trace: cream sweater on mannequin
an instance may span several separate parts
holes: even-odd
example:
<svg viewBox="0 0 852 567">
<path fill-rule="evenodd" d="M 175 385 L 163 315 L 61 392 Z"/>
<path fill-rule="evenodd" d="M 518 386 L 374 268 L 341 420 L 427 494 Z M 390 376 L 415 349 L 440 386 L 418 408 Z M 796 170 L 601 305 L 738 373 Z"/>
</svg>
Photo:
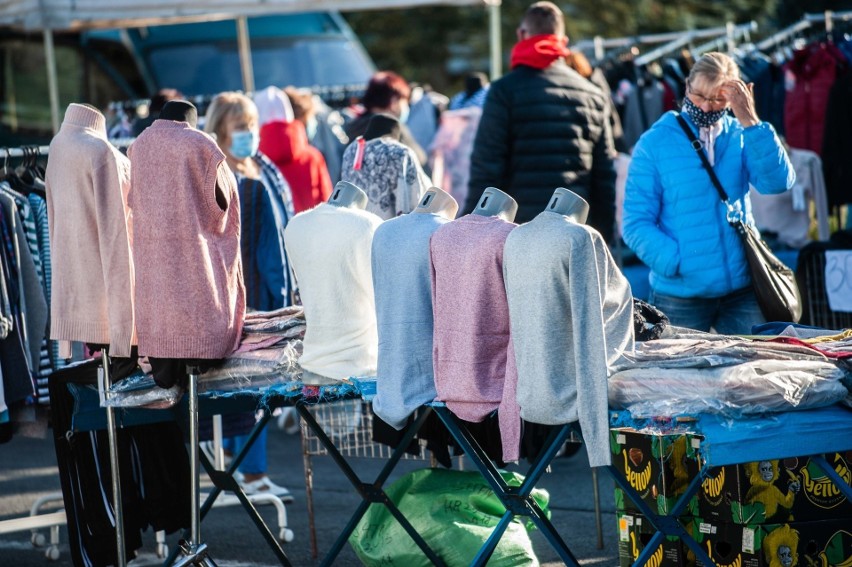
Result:
<svg viewBox="0 0 852 567">
<path fill-rule="evenodd" d="M 371 271 L 371 248 L 374 232 L 382 221 L 378 216 L 358 208 L 323 204 L 294 216 L 285 230 L 285 244 L 298 284 L 305 311 L 307 326 L 300 363 L 303 369 L 319 377 L 304 376 L 307 382 L 320 381 L 331 382 L 357 376 L 376 376 L 378 344 L 374 295 Z"/>
</svg>

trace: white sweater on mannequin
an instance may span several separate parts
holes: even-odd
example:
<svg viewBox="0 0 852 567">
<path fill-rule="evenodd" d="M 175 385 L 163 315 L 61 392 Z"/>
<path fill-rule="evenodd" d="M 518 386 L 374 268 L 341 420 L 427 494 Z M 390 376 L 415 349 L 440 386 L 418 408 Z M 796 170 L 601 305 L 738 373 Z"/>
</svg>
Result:
<svg viewBox="0 0 852 567">
<path fill-rule="evenodd" d="M 307 324 L 300 364 L 304 370 L 319 376 L 319 380 L 328 383 L 356 376 L 376 376 L 378 343 L 374 297 L 371 270 L 371 248 L 374 232 L 382 221 L 378 216 L 358 208 L 335 206 L 325 203 L 297 215 L 289 222 L 285 231 L 285 245 L 299 287 Z M 313 382 L 315 377 L 306 374 L 305 382 Z"/>
</svg>

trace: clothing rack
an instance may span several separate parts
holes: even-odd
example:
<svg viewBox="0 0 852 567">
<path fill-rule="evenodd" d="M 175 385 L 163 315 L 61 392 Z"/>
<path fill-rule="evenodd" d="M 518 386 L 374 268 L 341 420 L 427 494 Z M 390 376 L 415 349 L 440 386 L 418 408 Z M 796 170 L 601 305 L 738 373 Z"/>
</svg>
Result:
<svg viewBox="0 0 852 567">
<path fill-rule="evenodd" d="M 852 11 L 838 12 L 828 10 L 823 13 L 808 13 L 803 16 L 801 20 L 775 33 L 754 45 L 754 50 L 765 51 L 811 27 L 815 24 L 821 22 L 825 25 L 825 30 L 829 33 L 833 31 L 834 22 L 839 21 L 848 21 L 852 20 Z"/>
<path fill-rule="evenodd" d="M 49 559 L 56 560 L 59 556 L 59 528 L 67 523 L 65 509 L 53 512 L 40 514 L 39 509 L 46 503 L 55 501 L 62 502 L 63 498 L 61 492 L 42 497 L 33 504 L 29 516 L 0 521 L 0 534 L 31 530 L 32 534 L 31 539 L 34 546 L 44 545 L 44 537 L 36 531 L 41 528 L 50 528 L 51 535 L 49 545 L 45 551 L 45 556 Z M 50 146 L 42 145 L 27 146 L 2 148 L 3 171 L 8 168 L 8 160 L 29 157 L 34 152 L 36 158 L 48 157 Z M 114 474 L 113 492 L 116 504 L 116 514 L 119 519 L 122 515 L 121 506 L 120 489 L 117 484 L 119 478 Z M 119 543 L 119 565 L 126 565 L 126 560 L 124 556 L 123 533 L 116 532 Z M 113 145 L 120 149 L 126 149 L 133 139 L 112 140 Z M 113 429 L 110 436 L 111 460 L 115 445 Z M 111 418 L 114 426 L 114 416 L 112 408 L 108 408 L 107 414 Z M 105 367 L 105 372 L 108 381 L 108 371 Z M 115 461 L 112 470 L 117 470 Z"/>
<path fill-rule="evenodd" d="M 2 148 L 4 155 L 4 159 L 25 157 L 27 149 L 32 149 L 36 150 L 39 156 L 47 156 L 49 148 L 49 146 L 25 146 L 13 148 L 6 147 Z"/>
<path fill-rule="evenodd" d="M 46 513 L 39 513 L 40 508 L 49 502 L 62 502 L 63 498 L 61 492 L 46 495 L 36 500 L 32 507 L 28 516 L 0 521 L 0 534 L 14 533 L 24 531 L 31 531 L 31 541 L 36 548 L 45 543 L 44 536 L 36 530 L 43 528 L 50 528 L 50 538 L 49 545 L 45 550 L 45 557 L 52 560 L 59 559 L 59 528 L 67 523 L 65 509 Z M 35 149 L 37 157 L 47 157 L 49 146 L 34 146 L 8 147 L 2 147 L 3 171 L 8 167 L 8 160 L 12 158 L 16 159 L 26 157 Z"/>
<path fill-rule="evenodd" d="M 734 51 L 737 42 L 742 38 L 746 42 L 750 42 L 750 33 L 757 30 L 756 22 L 754 26 L 738 26 L 732 27 L 724 37 L 719 37 L 694 47 L 691 51 L 694 58 L 707 52 L 717 50 L 723 46 L 729 53 Z"/>
<path fill-rule="evenodd" d="M 730 23 L 724 26 L 684 31 L 669 32 L 656 34 L 646 34 L 616 38 L 604 38 L 597 36 L 591 40 L 583 40 L 573 45 L 574 49 L 585 51 L 593 50 L 595 60 L 599 61 L 604 58 L 606 49 L 635 46 L 636 45 L 669 43 L 681 39 L 685 34 L 689 34 L 692 39 L 703 39 L 725 35 L 729 33 Z M 753 21 L 746 24 L 736 25 L 737 29 L 747 27 L 752 31 L 757 30 L 757 23 Z"/>
<path fill-rule="evenodd" d="M 696 39 L 717 36 L 721 36 L 730 45 L 734 42 L 734 38 L 739 34 L 746 34 L 757 29 L 757 24 L 754 20 L 748 23 L 735 26 L 733 24 L 720 28 L 715 28 L 713 33 L 706 33 L 712 30 L 695 30 L 682 33 L 675 39 L 651 51 L 636 58 L 634 63 L 638 66 L 646 65 L 686 45 L 691 43 Z M 718 37 L 711 42 L 720 41 Z"/>
</svg>

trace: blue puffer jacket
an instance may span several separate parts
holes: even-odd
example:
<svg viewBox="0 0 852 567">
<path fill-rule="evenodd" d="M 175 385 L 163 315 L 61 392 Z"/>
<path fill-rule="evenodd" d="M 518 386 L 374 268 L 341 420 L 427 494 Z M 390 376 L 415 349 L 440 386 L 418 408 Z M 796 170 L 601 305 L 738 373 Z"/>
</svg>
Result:
<svg viewBox="0 0 852 567">
<path fill-rule="evenodd" d="M 719 297 L 750 285 L 750 276 L 739 234 L 727 223 L 725 207 L 676 118 L 677 112 L 669 112 L 662 117 L 641 137 L 634 150 L 628 173 L 623 214 L 623 230 L 625 242 L 651 270 L 650 286 L 658 293 L 682 298 Z M 734 117 L 726 115 L 722 119 L 722 130 L 715 142 L 715 171 L 732 204 L 746 215 L 747 222 L 754 224 L 748 195 L 749 183 L 764 194 L 780 193 L 792 187 L 795 180 L 794 170 L 772 126 L 766 122 L 744 129 Z M 687 115 L 682 113 L 697 135 L 699 131 Z"/>
</svg>

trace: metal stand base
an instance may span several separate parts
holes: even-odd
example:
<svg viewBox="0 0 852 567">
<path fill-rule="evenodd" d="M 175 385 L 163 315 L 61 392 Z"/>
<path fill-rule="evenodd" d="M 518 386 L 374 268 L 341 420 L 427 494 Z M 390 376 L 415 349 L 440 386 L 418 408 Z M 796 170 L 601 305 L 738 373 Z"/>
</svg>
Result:
<svg viewBox="0 0 852 567">
<path fill-rule="evenodd" d="M 117 567 L 125 567 L 127 563 L 125 545 L 124 520 L 122 495 L 121 490 L 119 460 L 118 433 L 114 407 L 108 405 L 106 410 L 111 470 L 111 483 L 112 489 L 117 553 L 116 562 Z M 104 348 L 102 352 L 102 364 L 103 372 L 100 386 L 105 397 L 112 383 L 109 375 L 110 361 L 108 349 Z"/>
<path fill-rule="evenodd" d="M 180 550 L 182 557 L 173 564 L 172 567 L 196 566 L 205 567 L 216 567 L 215 563 L 211 558 L 207 557 L 207 545 L 203 543 L 195 545 L 185 540 L 181 540 L 179 544 Z"/>
<path fill-rule="evenodd" d="M 197 366 L 187 366 L 188 380 L 188 411 L 190 439 L 191 507 L 191 540 L 182 540 L 179 545 L 182 557 L 174 563 L 174 567 L 182 567 L 191 565 L 202 567 L 215 567 L 215 563 L 208 555 L 207 544 L 201 543 L 200 530 L 200 498 L 199 439 L 198 425 L 199 415 L 197 385 L 199 370 Z"/>
</svg>

